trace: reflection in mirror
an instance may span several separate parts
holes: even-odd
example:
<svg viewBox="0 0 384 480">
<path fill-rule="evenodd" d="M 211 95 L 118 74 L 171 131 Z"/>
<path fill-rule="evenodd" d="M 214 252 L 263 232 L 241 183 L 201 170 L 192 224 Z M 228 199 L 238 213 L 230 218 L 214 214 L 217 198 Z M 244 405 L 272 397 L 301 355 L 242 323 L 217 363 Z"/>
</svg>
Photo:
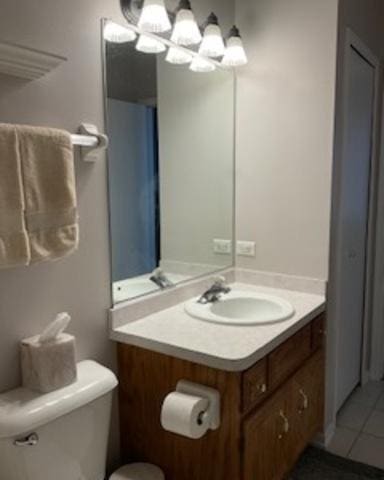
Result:
<svg viewBox="0 0 384 480">
<path fill-rule="evenodd" d="M 219 68 L 209 73 L 194 73 L 187 66 L 173 65 L 165 61 L 166 52 L 158 55 L 137 52 L 134 42 L 116 43 L 105 40 L 105 100 L 108 135 L 110 139 L 109 156 L 109 184 L 113 303 L 129 299 L 232 266 L 234 183 L 234 75 L 232 71 Z"/>
</svg>

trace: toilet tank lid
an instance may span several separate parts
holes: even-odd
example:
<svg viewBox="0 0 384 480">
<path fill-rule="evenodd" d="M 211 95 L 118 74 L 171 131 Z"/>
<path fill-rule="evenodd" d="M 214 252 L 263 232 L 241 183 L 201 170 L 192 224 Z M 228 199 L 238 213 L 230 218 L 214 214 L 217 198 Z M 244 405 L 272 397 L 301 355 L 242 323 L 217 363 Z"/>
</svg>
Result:
<svg viewBox="0 0 384 480">
<path fill-rule="evenodd" d="M 84 406 L 110 392 L 116 387 L 118 382 L 114 373 L 94 361 L 86 360 L 77 364 L 77 379 L 75 383 L 58 390 L 45 394 L 37 393 L 22 387 L 5 393 L 0 394 L 0 439 L 9 438 L 28 433 L 74 410 Z"/>
</svg>

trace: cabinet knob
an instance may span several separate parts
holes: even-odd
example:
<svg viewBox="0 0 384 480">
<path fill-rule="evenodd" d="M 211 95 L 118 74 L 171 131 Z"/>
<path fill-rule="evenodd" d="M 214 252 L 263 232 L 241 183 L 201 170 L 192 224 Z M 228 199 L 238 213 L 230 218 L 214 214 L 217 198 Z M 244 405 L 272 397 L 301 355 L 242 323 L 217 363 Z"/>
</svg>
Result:
<svg viewBox="0 0 384 480">
<path fill-rule="evenodd" d="M 288 419 L 282 410 L 280 410 L 279 415 L 279 416 L 283 421 L 283 431 L 278 435 L 278 439 L 281 440 L 284 436 L 284 435 L 288 433 L 290 428 L 289 421 Z"/>
<path fill-rule="evenodd" d="M 261 393 L 265 393 L 267 391 L 267 387 L 265 383 L 264 383 L 258 386 L 258 388 L 259 392 Z"/>
</svg>

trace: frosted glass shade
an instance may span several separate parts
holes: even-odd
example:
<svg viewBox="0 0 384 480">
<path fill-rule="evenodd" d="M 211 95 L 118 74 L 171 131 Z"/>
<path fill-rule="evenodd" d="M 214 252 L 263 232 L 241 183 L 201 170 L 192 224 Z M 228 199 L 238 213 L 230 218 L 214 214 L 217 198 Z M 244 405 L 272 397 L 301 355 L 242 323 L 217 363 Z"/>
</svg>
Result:
<svg viewBox="0 0 384 480">
<path fill-rule="evenodd" d="M 172 26 L 167 12 L 163 0 L 145 0 L 143 6 L 141 14 L 138 23 L 138 27 L 142 30 L 149 32 L 156 33 L 161 33 L 170 30 Z"/>
<path fill-rule="evenodd" d="M 171 38 L 171 41 L 179 45 L 187 46 L 199 44 L 202 40 L 202 36 L 199 29 L 192 11 L 188 9 L 181 9 L 176 16 L 176 20 L 175 24 Z"/>
<path fill-rule="evenodd" d="M 139 39 L 136 45 L 136 50 L 137 50 L 144 53 L 150 53 L 154 54 L 164 52 L 166 49 L 165 45 L 161 42 L 153 38 L 143 34 L 141 35 L 140 35 Z"/>
<path fill-rule="evenodd" d="M 209 24 L 206 28 L 204 34 L 202 42 L 199 51 L 199 53 L 205 56 L 213 58 L 223 56 L 225 52 L 225 47 L 220 27 L 215 24 Z"/>
<path fill-rule="evenodd" d="M 242 40 L 240 37 L 230 37 L 227 42 L 227 46 L 226 51 L 222 63 L 225 66 L 232 67 L 236 67 L 244 65 L 248 63 L 248 60 L 244 48 Z"/>
<path fill-rule="evenodd" d="M 213 72 L 216 68 L 216 67 L 213 63 L 206 59 L 196 56 L 193 60 L 190 67 L 190 70 L 195 71 L 193 72 L 204 73 Z"/>
<path fill-rule="evenodd" d="M 135 40 L 137 36 L 134 31 L 123 27 L 113 22 L 108 21 L 104 27 L 103 35 L 105 40 L 114 43 L 123 43 L 130 42 Z"/>
<path fill-rule="evenodd" d="M 178 48 L 172 47 L 170 47 L 167 54 L 166 59 L 166 61 L 172 64 L 182 65 L 191 63 L 193 56 L 190 54 Z"/>
</svg>

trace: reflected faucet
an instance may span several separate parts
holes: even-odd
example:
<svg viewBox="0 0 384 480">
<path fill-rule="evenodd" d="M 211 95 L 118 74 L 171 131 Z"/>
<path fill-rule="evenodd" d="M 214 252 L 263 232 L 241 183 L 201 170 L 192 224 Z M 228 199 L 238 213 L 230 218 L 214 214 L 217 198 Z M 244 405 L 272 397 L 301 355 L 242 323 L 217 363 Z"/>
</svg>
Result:
<svg viewBox="0 0 384 480">
<path fill-rule="evenodd" d="M 214 284 L 206 291 L 203 294 L 198 301 L 198 303 L 203 304 L 214 303 L 220 300 L 222 294 L 228 294 L 232 289 L 227 285 L 224 277 L 220 276 L 215 279 Z"/>
<path fill-rule="evenodd" d="M 149 280 L 156 284 L 159 288 L 163 290 L 171 287 L 175 285 L 167 278 L 167 277 L 161 268 L 156 268 L 152 273 Z"/>
</svg>

